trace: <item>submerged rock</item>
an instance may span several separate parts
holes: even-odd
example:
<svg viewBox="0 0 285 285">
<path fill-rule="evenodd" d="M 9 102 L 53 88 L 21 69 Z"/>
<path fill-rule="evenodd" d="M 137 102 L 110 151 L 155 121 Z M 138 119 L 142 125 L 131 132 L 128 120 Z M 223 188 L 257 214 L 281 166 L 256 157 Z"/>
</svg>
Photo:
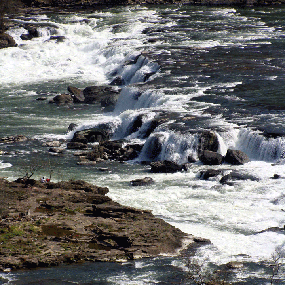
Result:
<svg viewBox="0 0 285 285">
<path fill-rule="evenodd" d="M 205 171 L 201 171 L 200 174 L 200 179 L 208 180 L 209 178 L 218 176 L 218 175 L 222 174 L 223 171 L 218 169 L 218 170 L 213 169 L 209 169 Z"/>
<path fill-rule="evenodd" d="M 150 164 L 151 168 L 151 172 L 158 173 L 172 173 L 180 171 L 184 171 L 187 170 L 187 166 L 186 164 L 180 165 L 174 162 L 165 160 L 163 161 L 151 162 Z"/>
<path fill-rule="evenodd" d="M 14 136 L 8 136 L 1 138 L 0 139 L 0 143 L 14 143 L 27 141 L 29 139 L 25 136 L 21 135 L 18 135 Z"/>
<path fill-rule="evenodd" d="M 140 179 L 133 180 L 129 183 L 133 186 L 145 186 L 150 185 L 155 183 L 153 179 L 150 177 L 147 177 Z"/>
<path fill-rule="evenodd" d="M 230 181 L 243 180 L 259 181 L 260 180 L 259 178 L 249 174 L 237 173 L 239 172 L 232 171 L 231 173 L 226 175 L 221 178 L 220 183 L 225 184 L 233 185 L 232 184 Z"/>
</svg>

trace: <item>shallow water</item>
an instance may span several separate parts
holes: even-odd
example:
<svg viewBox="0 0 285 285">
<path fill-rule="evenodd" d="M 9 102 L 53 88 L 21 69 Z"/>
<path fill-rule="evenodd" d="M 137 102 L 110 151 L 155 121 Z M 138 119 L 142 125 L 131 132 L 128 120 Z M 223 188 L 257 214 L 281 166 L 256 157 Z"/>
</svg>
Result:
<svg viewBox="0 0 285 285">
<path fill-rule="evenodd" d="M 0 149 L 11 154 L 0 156 L 1 176 L 12 180 L 22 174 L 26 166 L 39 160 L 44 161 L 48 167 L 35 174 L 39 177 L 52 170 L 53 179 L 84 179 L 97 185 L 110 187 L 109 197 L 123 204 L 150 210 L 156 215 L 187 233 L 210 239 L 212 244 L 199 249 L 197 253 L 198 260 L 210 266 L 218 266 L 231 261 L 240 261 L 246 265 L 234 276 L 235 282 L 248 282 L 245 284 L 268 284 L 270 280 L 270 263 L 272 254 L 285 243 L 284 232 L 261 232 L 271 227 L 283 227 L 285 223 L 284 213 L 285 157 L 284 121 L 285 93 L 284 80 L 285 58 L 284 46 L 285 8 L 258 8 L 242 9 L 232 8 L 155 6 L 149 7 L 124 7 L 78 14 L 49 14 L 21 20 L 46 24 L 40 29 L 41 36 L 30 41 L 22 41 L 19 36 L 26 31 L 22 28 L 8 31 L 16 38 L 19 47 L 0 50 L 0 111 L 1 121 L 0 136 L 23 134 L 33 139 L 27 142 L 10 145 L 0 145 Z M 119 265 L 109 265 L 93 264 L 8 274 L 11 284 L 69 284 L 73 282 L 77 284 L 103 284 L 169 284 L 170 280 L 179 284 L 185 282 L 185 263 L 183 259 L 169 258 L 160 258 Z M 164 147 L 156 159 L 167 159 L 182 163 L 186 162 L 189 155 L 197 157 L 197 133 L 204 129 L 216 131 L 220 141 L 219 152 L 224 155 L 228 148 L 237 148 L 247 153 L 252 161 L 242 166 L 222 165 L 216 168 L 223 169 L 225 174 L 233 170 L 256 177 L 258 181 L 235 181 L 232 186 L 219 184 L 220 176 L 206 181 L 199 179 L 200 171 L 210 168 L 197 162 L 186 172 L 171 174 L 149 174 L 149 167 L 136 162 L 150 159 L 148 147 L 152 136 L 158 135 Z M 62 157 L 50 156 L 42 144 L 46 141 L 71 138 L 73 133 L 66 132 L 70 123 L 78 124 L 77 131 L 103 122 L 109 123 L 114 131 L 113 139 L 126 139 L 146 144 L 138 160 L 126 164 L 106 162 L 93 167 L 77 165 L 72 151 L 66 150 Z M 56 94 L 65 93 L 69 85 L 81 88 L 93 85 L 111 83 L 115 71 L 125 79 L 126 85 L 122 91 L 114 112 L 104 114 L 98 105 L 81 105 L 57 106 L 35 99 L 42 96 L 53 98 Z M 159 126 L 148 139 L 143 139 L 143 132 L 153 117 L 162 111 L 171 113 L 172 117 L 165 123 Z M 155 186 L 136 188 L 130 186 L 130 180 L 150 175 L 156 181 Z M 139 131 L 126 137 L 128 126 L 139 114 L 143 114 L 143 125 Z M 48 40 L 51 35 L 63 35 L 66 39 L 59 43 Z M 136 64 L 124 65 L 125 61 L 133 58 L 142 53 Z M 106 174 L 99 171 L 99 167 L 108 167 L 110 171 Z M 144 83 L 145 74 L 155 73 Z M 278 277 L 282 282 L 285 278 L 282 270 Z M 280 175 L 282 179 L 272 179 L 274 174 Z"/>
</svg>

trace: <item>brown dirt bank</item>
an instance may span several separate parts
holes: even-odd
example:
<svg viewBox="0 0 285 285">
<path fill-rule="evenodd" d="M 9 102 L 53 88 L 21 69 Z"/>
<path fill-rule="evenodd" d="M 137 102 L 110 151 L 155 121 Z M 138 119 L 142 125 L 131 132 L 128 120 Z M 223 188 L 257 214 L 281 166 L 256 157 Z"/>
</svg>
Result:
<svg viewBox="0 0 285 285">
<path fill-rule="evenodd" d="M 75 181 L 52 183 L 41 183 L 35 180 L 10 182 L 0 177 L 0 270 L 54 266 L 64 263 L 71 263 L 87 261 L 111 261 L 130 260 L 145 257 L 157 256 L 161 254 L 177 254 L 177 250 L 181 248 L 186 238 L 192 246 L 196 246 L 202 241 L 184 233 L 160 219 L 155 217 L 148 211 L 144 211 L 129 207 L 123 206 L 113 201 L 106 195 L 108 188 L 97 187 L 82 181 Z"/>
</svg>

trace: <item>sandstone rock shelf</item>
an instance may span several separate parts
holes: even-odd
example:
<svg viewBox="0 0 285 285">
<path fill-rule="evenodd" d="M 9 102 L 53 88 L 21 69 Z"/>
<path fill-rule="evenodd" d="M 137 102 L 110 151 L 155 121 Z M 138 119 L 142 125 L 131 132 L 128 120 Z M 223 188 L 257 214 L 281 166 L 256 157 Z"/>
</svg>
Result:
<svg viewBox="0 0 285 285">
<path fill-rule="evenodd" d="M 163 254 L 176 254 L 186 239 L 192 246 L 196 246 L 200 240 L 184 233 L 160 219 L 155 217 L 151 212 L 123 206 L 113 201 L 107 196 L 108 188 L 95 186 L 82 181 L 73 181 L 53 183 L 44 183 L 31 179 L 19 179 L 12 183 L 0 177 L 0 193 L 1 201 L 0 212 L 1 216 L 0 225 L 0 268 L 5 271 L 10 270 L 53 266 L 86 261 L 117 261 L 137 259 L 143 257 L 151 257 Z"/>
</svg>

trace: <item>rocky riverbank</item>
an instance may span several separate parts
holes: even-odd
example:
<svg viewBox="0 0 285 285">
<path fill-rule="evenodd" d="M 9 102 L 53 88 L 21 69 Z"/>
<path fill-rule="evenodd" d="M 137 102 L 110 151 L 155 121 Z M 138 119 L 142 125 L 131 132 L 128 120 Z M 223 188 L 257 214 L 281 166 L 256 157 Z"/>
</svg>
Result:
<svg viewBox="0 0 285 285">
<path fill-rule="evenodd" d="M 157 256 L 161 254 L 176 254 L 186 240 L 192 246 L 196 246 L 201 243 L 201 240 L 185 234 L 178 229 L 153 216 L 151 212 L 123 206 L 113 201 L 107 196 L 108 188 L 95 186 L 82 181 L 73 181 L 53 183 L 44 183 L 31 179 L 19 179 L 14 182 L 9 182 L 1 177 L 0 182 L 1 205 L 0 210 L 1 218 L 0 225 L 0 268 L 4 271 L 27 268 L 45 267 L 87 261 L 114 261 L 131 260 L 140 258 Z"/>
</svg>

